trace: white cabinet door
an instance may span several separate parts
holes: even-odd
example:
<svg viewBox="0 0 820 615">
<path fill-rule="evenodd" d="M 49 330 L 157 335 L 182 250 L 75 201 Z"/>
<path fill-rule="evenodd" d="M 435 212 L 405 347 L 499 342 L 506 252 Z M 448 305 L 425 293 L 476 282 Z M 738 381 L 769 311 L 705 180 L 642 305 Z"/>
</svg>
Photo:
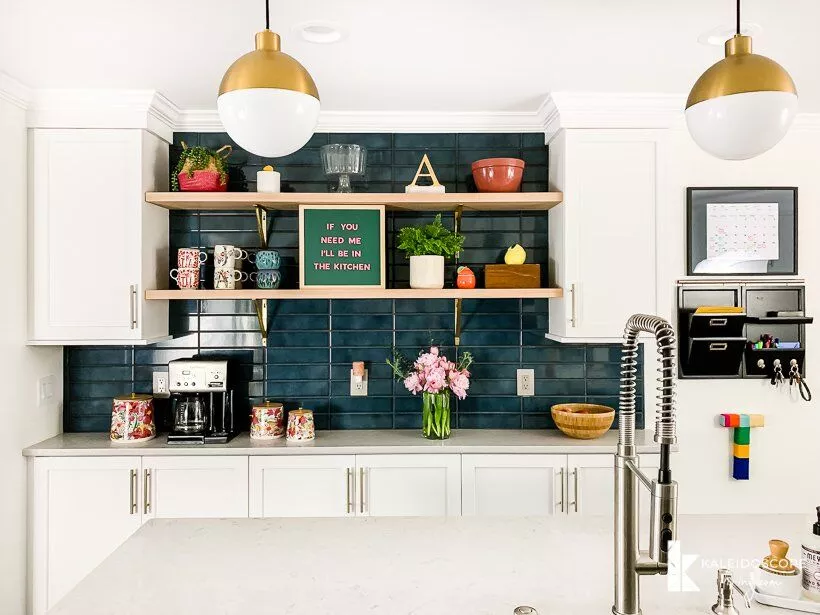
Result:
<svg viewBox="0 0 820 615">
<path fill-rule="evenodd" d="M 41 615 L 54 606 L 60 599 L 141 526 L 138 479 L 141 461 L 139 457 L 76 457 L 72 458 L 35 458 L 30 465 L 30 491 L 32 532 L 32 613 Z"/>
<path fill-rule="evenodd" d="M 354 455 L 296 455 L 292 456 L 251 456 L 250 461 L 250 517 L 329 517 L 353 515 L 354 472 L 356 460 Z"/>
<path fill-rule="evenodd" d="M 567 486 L 569 500 L 567 509 L 570 514 L 601 515 L 612 516 L 614 512 L 614 455 L 602 454 L 568 455 Z"/>
<path fill-rule="evenodd" d="M 234 456 L 185 457 L 177 456 L 145 456 L 143 460 L 141 481 L 143 492 L 140 504 L 144 518 L 219 518 L 248 516 L 248 456 Z"/>
<path fill-rule="evenodd" d="M 565 298 L 550 304 L 550 336 L 556 339 L 585 339 L 620 338 L 627 318 L 636 313 L 656 313 L 656 208 L 662 175 L 659 169 L 659 152 L 663 145 L 660 130 L 564 130 L 550 143 L 550 180 L 553 188 L 564 191 L 564 202 L 550 212 L 550 261 L 555 263 L 553 284 L 565 288 Z"/>
<path fill-rule="evenodd" d="M 167 283 L 168 212 L 144 203 L 144 190 L 163 187 L 167 174 L 168 144 L 145 131 L 137 130 L 64 129 L 32 129 L 29 138 L 29 260 L 30 296 L 29 333 L 30 343 L 138 343 L 168 335 L 167 304 L 158 301 L 149 306 L 143 299 L 144 290 Z"/>
<path fill-rule="evenodd" d="M 393 454 L 387 455 L 357 455 L 357 514 L 367 516 L 459 516 L 461 512 L 461 479 L 460 454 Z"/>
<path fill-rule="evenodd" d="M 495 516 L 551 516 L 566 510 L 565 474 L 566 455 L 514 454 L 463 454 L 462 459 L 462 511 L 464 515 Z"/>
</svg>

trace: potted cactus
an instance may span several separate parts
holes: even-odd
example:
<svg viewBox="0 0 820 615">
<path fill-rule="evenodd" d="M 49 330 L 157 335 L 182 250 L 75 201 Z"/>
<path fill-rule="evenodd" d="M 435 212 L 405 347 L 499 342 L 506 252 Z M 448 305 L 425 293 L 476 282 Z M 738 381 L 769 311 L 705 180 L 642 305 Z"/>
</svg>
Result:
<svg viewBox="0 0 820 615">
<path fill-rule="evenodd" d="M 197 192 L 220 191 L 226 191 L 228 178 L 226 160 L 232 150 L 231 145 L 226 145 L 215 151 L 201 146 L 188 147 L 185 142 L 182 142 L 182 152 L 171 179 L 172 191 L 193 191 Z"/>
</svg>

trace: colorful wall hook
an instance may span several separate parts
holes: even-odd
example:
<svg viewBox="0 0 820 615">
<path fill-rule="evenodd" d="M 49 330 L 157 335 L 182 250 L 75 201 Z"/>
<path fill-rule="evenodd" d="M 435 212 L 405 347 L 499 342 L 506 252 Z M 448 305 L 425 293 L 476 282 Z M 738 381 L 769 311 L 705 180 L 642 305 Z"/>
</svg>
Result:
<svg viewBox="0 0 820 615">
<path fill-rule="evenodd" d="M 733 477 L 737 480 L 749 480 L 750 446 L 750 432 L 752 428 L 764 427 L 764 416 L 760 414 L 739 414 L 723 413 L 719 417 L 720 426 L 734 429 L 733 436 Z"/>
</svg>

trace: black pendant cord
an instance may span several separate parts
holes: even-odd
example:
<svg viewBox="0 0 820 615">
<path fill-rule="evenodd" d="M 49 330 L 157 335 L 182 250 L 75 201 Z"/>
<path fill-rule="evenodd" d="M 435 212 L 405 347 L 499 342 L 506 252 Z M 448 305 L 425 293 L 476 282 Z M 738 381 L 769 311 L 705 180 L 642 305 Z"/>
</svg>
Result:
<svg viewBox="0 0 820 615">
<path fill-rule="evenodd" d="M 739 35 L 741 34 L 741 0 L 737 0 L 736 19 L 736 34 Z"/>
<path fill-rule="evenodd" d="M 269 5 L 269 0 L 266 0 L 265 4 L 266 16 L 266 30 L 270 30 L 270 26 Z"/>
</svg>

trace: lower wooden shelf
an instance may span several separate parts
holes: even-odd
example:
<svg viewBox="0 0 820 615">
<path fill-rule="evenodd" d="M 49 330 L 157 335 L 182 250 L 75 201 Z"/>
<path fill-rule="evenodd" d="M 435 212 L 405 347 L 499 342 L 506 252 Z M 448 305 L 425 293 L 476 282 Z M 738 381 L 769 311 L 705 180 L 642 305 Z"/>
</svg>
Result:
<svg viewBox="0 0 820 615">
<path fill-rule="evenodd" d="M 147 290 L 144 297 L 148 300 L 238 300 L 289 299 L 480 299 L 559 298 L 563 296 L 563 288 L 484 289 L 379 289 L 357 288 L 329 288 L 325 289 L 311 288 L 309 289 L 272 289 L 206 290 L 195 289 Z"/>
</svg>

